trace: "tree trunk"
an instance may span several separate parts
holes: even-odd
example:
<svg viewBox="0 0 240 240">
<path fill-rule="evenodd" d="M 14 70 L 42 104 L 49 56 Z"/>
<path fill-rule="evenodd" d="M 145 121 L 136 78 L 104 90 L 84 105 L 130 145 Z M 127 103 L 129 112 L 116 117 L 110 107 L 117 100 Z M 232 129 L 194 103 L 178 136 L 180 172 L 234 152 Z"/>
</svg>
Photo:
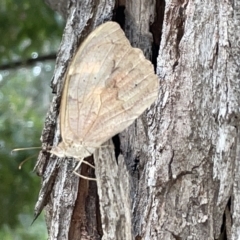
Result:
<svg viewBox="0 0 240 240">
<path fill-rule="evenodd" d="M 60 137 L 57 119 L 63 83 L 63 77 L 70 60 L 81 42 L 97 25 L 112 18 L 120 23 L 133 46 L 141 48 L 147 57 L 155 63 L 160 82 L 159 97 L 155 104 L 142 115 L 133 125 L 113 139 L 115 147 L 115 153 L 110 140 L 108 146 L 95 151 L 94 158 L 87 159 L 96 166 L 95 173 L 97 182 L 83 180 L 74 175 L 72 171 L 77 163 L 74 159 L 60 159 L 44 151 L 40 153 L 36 167 L 43 180 L 36 208 L 37 216 L 45 206 L 46 220 L 50 239 L 149 239 L 154 240 L 179 239 L 240 239 L 240 169 L 239 162 L 240 158 L 239 109 L 240 104 L 239 83 L 239 22 L 240 2 L 236 2 L 214 0 L 210 1 L 165 1 L 161 0 L 123 1 L 105 0 L 93 1 L 69 1 L 68 9 L 63 11 L 68 13 L 66 26 L 58 55 L 52 86 L 56 94 L 48 114 L 42 136 L 43 147 L 59 143 Z M 82 165 L 81 174 L 91 177 L 95 174 L 89 167 Z"/>
</svg>

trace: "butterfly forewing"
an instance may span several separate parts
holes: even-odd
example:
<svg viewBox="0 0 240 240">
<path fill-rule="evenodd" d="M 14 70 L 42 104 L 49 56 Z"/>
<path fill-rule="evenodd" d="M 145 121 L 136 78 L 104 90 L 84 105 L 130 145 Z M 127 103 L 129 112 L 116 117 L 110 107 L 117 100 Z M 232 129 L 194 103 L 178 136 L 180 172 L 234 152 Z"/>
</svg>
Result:
<svg viewBox="0 0 240 240">
<path fill-rule="evenodd" d="M 122 131 L 126 128 L 148 107 L 153 103 L 157 96 L 158 88 L 158 80 L 154 72 L 152 64 L 145 58 L 141 50 L 132 47 L 118 24 L 111 22 L 107 22 L 99 27 L 90 34 L 80 47 L 70 66 L 66 76 L 60 111 L 61 131 L 62 138 L 64 143 L 69 144 L 73 143 L 86 146 L 94 147 L 98 147 L 103 143 L 116 134 Z"/>
</svg>

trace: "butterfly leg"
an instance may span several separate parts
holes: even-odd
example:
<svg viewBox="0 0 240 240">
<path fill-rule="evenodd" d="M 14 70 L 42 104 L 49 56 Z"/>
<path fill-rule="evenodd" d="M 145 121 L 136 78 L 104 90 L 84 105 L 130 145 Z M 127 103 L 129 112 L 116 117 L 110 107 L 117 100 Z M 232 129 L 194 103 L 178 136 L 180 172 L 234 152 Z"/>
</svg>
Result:
<svg viewBox="0 0 240 240">
<path fill-rule="evenodd" d="M 75 168 L 74 171 L 75 171 L 79 168 L 82 163 L 84 163 L 94 169 L 95 169 L 95 166 L 94 166 L 88 162 L 83 160 L 80 160 L 78 164 Z"/>
<path fill-rule="evenodd" d="M 87 180 L 91 180 L 96 181 L 96 178 L 92 178 L 84 176 L 74 171 L 74 175 L 75 174 L 80 177 Z"/>
<path fill-rule="evenodd" d="M 94 168 L 96 168 L 94 166 L 87 162 L 82 159 L 80 160 L 79 161 L 79 162 L 73 171 L 73 173 L 82 178 L 88 180 L 92 180 L 97 181 L 95 180 L 97 179 L 93 178 L 86 177 L 76 172 L 80 167 L 82 163 L 84 163 Z"/>
<path fill-rule="evenodd" d="M 87 165 L 88 165 L 94 169 L 95 169 L 95 166 L 94 166 L 88 162 L 83 160 L 82 162 L 86 164 Z"/>
</svg>

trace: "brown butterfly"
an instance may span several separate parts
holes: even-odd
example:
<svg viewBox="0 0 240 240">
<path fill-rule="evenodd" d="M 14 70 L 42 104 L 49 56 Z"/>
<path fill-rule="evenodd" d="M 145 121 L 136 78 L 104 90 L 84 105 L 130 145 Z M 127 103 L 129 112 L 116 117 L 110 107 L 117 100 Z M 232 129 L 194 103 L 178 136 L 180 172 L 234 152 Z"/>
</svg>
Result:
<svg viewBox="0 0 240 240">
<path fill-rule="evenodd" d="M 96 28 L 86 39 L 81 45 L 71 63 L 66 74 L 60 109 L 60 126 L 62 141 L 56 146 L 50 152 L 60 157 L 74 157 L 80 161 L 74 172 L 78 169 L 81 163 L 84 162 L 84 158 L 89 156 L 106 141 L 129 126 L 156 100 L 158 91 L 158 77 L 154 72 L 153 65 L 144 57 L 143 52 L 139 49 L 131 47 L 128 40 L 118 24 L 114 22 L 107 22 Z"/>
</svg>

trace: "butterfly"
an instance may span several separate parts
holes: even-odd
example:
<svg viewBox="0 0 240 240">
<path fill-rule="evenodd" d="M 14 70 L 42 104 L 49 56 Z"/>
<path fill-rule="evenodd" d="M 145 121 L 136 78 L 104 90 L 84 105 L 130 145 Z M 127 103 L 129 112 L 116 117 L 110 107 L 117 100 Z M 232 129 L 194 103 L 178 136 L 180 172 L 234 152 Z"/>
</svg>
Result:
<svg viewBox="0 0 240 240">
<path fill-rule="evenodd" d="M 65 80 L 60 107 L 60 129 L 62 140 L 58 145 L 53 147 L 51 152 L 59 157 L 73 157 L 80 161 L 74 172 L 79 175 L 76 171 L 80 166 L 82 162 L 89 163 L 84 161 L 84 158 L 92 155 L 96 149 L 109 139 L 125 129 L 135 121 L 157 98 L 159 84 L 158 78 L 150 61 L 146 59 L 142 51 L 137 48 L 133 48 L 118 24 L 110 21 L 103 24 L 98 27 L 86 38 L 77 51 L 65 75 Z"/>
</svg>

